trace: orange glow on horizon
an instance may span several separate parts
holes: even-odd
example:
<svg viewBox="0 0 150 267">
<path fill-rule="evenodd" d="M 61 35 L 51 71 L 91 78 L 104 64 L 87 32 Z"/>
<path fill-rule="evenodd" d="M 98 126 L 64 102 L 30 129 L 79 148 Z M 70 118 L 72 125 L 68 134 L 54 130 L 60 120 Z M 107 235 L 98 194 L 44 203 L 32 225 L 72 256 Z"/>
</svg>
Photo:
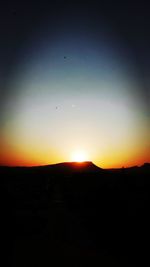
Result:
<svg viewBox="0 0 150 267">
<path fill-rule="evenodd" d="M 107 146 L 107 142 L 105 145 L 104 139 L 99 148 L 94 141 L 90 141 L 85 139 L 84 143 L 78 139 L 77 143 L 69 141 L 69 138 L 63 142 L 58 144 L 57 143 L 47 146 L 49 140 L 43 139 L 41 143 L 35 138 L 33 142 L 29 140 L 21 138 L 17 138 L 11 134 L 11 139 L 7 138 L 7 135 L 1 135 L 0 165 L 11 166 L 34 166 L 43 165 L 54 164 L 62 162 L 76 162 L 81 163 L 85 161 L 90 161 L 99 167 L 104 168 L 117 168 L 134 166 L 136 165 L 141 166 L 146 162 L 150 162 L 149 146 L 147 141 L 140 146 L 136 141 L 130 145 L 130 147 L 122 144 L 122 148 L 120 150 L 120 144 L 112 145 Z"/>
<path fill-rule="evenodd" d="M 108 156 L 109 155 L 102 155 L 95 157 L 87 157 L 87 154 L 83 151 L 74 152 L 70 158 L 62 154 L 63 155 L 56 155 L 58 154 L 51 151 L 51 153 L 46 153 L 38 151 L 29 151 L 31 152 L 24 150 L 20 151 L 16 149 L 17 150 L 10 148 L 6 150 L 1 150 L 0 155 L 0 165 L 9 166 L 34 166 L 43 165 L 54 164 L 62 162 L 72 162 L 82 163 L 86 161 L 91 161 L 99 167 L 106 168 L 117 168 L 135 166 L 135 165 L 139 166 L 145 163 L 146 162 L 150 162 L 150 156 L 148 150 L 148 149 L 144 151 L 143 152 L 139 157 L 139 154 L 135 155 L 135 153 L 131 154 L 130 157 L 122 153 L 114 154 L 113 156 L 113 153 Z"/>
</svg>

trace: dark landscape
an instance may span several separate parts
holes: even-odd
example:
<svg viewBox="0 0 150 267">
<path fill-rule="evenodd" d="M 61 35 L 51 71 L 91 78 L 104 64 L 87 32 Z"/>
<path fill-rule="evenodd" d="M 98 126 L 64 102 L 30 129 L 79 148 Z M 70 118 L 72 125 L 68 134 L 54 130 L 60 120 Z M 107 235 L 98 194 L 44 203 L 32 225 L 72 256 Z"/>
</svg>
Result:
<svg viewBox="0 0 150 267">
<path fill-rule="evenodd" d="M 150 205 L 149 201 L 150 185 L 150 164 L 146 162 L 143 166 L 137 167 L 106 170 L 99 168 L 91 162 L 76 163 L 72 162 L 36 167 L 0 167 L 1 180 L 3 185 L 1 194 L 2 198 L 2 225 L 1 232 L 4 237 L 3 242 L 4 253 L 3 254 L 6 266 L 79 266 L 147 266 L 150 264 L 149 253 L 149 241 L 150 237 L 149 230 L 150 221 L 149 216 Z"/>
</svg>

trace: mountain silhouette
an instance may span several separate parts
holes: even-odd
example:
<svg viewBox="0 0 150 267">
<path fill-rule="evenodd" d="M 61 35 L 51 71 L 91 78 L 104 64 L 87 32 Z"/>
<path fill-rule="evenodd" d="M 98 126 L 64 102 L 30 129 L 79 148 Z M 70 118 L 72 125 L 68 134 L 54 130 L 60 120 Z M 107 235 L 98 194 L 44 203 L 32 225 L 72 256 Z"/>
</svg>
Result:
<svg viewBox="0 0 150 267">
<path fill-rule="evenodd" d="M 101 172 L 102 170 L 102 169 L 96 166 L 93 162 L 89 161 L 85 161 L 83 162 L 66 162 L 50 165 L 45 166 L 45 167 L 49 168 L 55 172 L 55 171 L 58 172 L 72 173 L 85 172 Z"/>
<path fill-rule="evenodd" d="M 145 163 L 140 167 L 145 168 L 150 168 L 150 163 Z"/>
</svg>

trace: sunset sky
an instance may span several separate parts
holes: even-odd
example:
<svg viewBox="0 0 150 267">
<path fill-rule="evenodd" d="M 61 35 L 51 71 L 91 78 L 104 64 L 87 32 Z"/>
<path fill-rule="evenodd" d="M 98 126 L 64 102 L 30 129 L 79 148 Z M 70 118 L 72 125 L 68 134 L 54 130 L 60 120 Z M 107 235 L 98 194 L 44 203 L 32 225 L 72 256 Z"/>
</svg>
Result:
<svg viewBox="0 0 150 267">
<path fill-rule="evenodd" d="M 146 8 L 138 9 L 133 13 L 128 8 L 118 7 L 119 14 L 114 7 L 108 11 L 106 6 L 100 7 L 96 3 L 68 5 L 68 1 L 62 1 L 64 5 L 59 5 L 58 1 L 48 9 L 47 5 L 41 12 L 40 5 L 35 12 L 33 7 L 10 6 L 5 8 L 1 19 L 3 27 L 3 43 L 0 47 L 2 58 L 0 65 L 1 111 L 0 123 L 1 127 L 0 137 L 0 165 L 39 165 L 78 160 L 89 160 L 103 168 L 139 165 L 150 160 L 150 131 L 149 88 L 150 82 L 148 74 L 150 70 L 148 42 L 150 42 L 145 26 L 148 19 Z M 135 31 L 140 24 L 139 31 Z"/>
</svg>

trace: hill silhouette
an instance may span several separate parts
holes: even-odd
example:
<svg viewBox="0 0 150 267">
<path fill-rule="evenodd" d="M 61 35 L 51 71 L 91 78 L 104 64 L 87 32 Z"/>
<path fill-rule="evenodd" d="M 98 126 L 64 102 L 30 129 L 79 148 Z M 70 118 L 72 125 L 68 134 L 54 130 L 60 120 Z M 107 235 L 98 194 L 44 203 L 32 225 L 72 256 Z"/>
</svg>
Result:
<svg viewBox="0 0 150 267">
<path fill-rule="evenodd" d="M 43 166 L 43 168 L 49 168 L 52 170 L 50 171 L 63 172 L 67 172 L 65 173 L 69 172 L 73 173 L 78 172 L 100 172 L 102 169 L 98 167 L 93 163 L 90 161 L 86 161 L 82 162 L 68 162 L 58 163 L 56 164 Z"/>
<path fill-rule="evenodd" d="M 147 244 L 150 238 L 149 229 L 150 222 L 149 215 L 149 211 L 150 203 L 149 199 L 150 193 L 150 164 L 147 163 L 140 167 L 126 168 L 106 170 L 100 168 L 89 161 L 84 163 L 70 162 L 66 162 L 52 165 L 33 167 L 0 167 L 0 174 L 2 183 L 1 192 L 3 206 L 2 213 L 2 218 L 3 228 L 0 229 L 4 235 L 3 246 L 7 256 L 13 254 L 13 260 L 10 256 L 12 266 L 50 266 L 54 260 L 56 267 L 61 263 L 65 263 L 66 266 L 136 266 L 140 263 L 149 262 L 149 252 Z"/>
</svg>

